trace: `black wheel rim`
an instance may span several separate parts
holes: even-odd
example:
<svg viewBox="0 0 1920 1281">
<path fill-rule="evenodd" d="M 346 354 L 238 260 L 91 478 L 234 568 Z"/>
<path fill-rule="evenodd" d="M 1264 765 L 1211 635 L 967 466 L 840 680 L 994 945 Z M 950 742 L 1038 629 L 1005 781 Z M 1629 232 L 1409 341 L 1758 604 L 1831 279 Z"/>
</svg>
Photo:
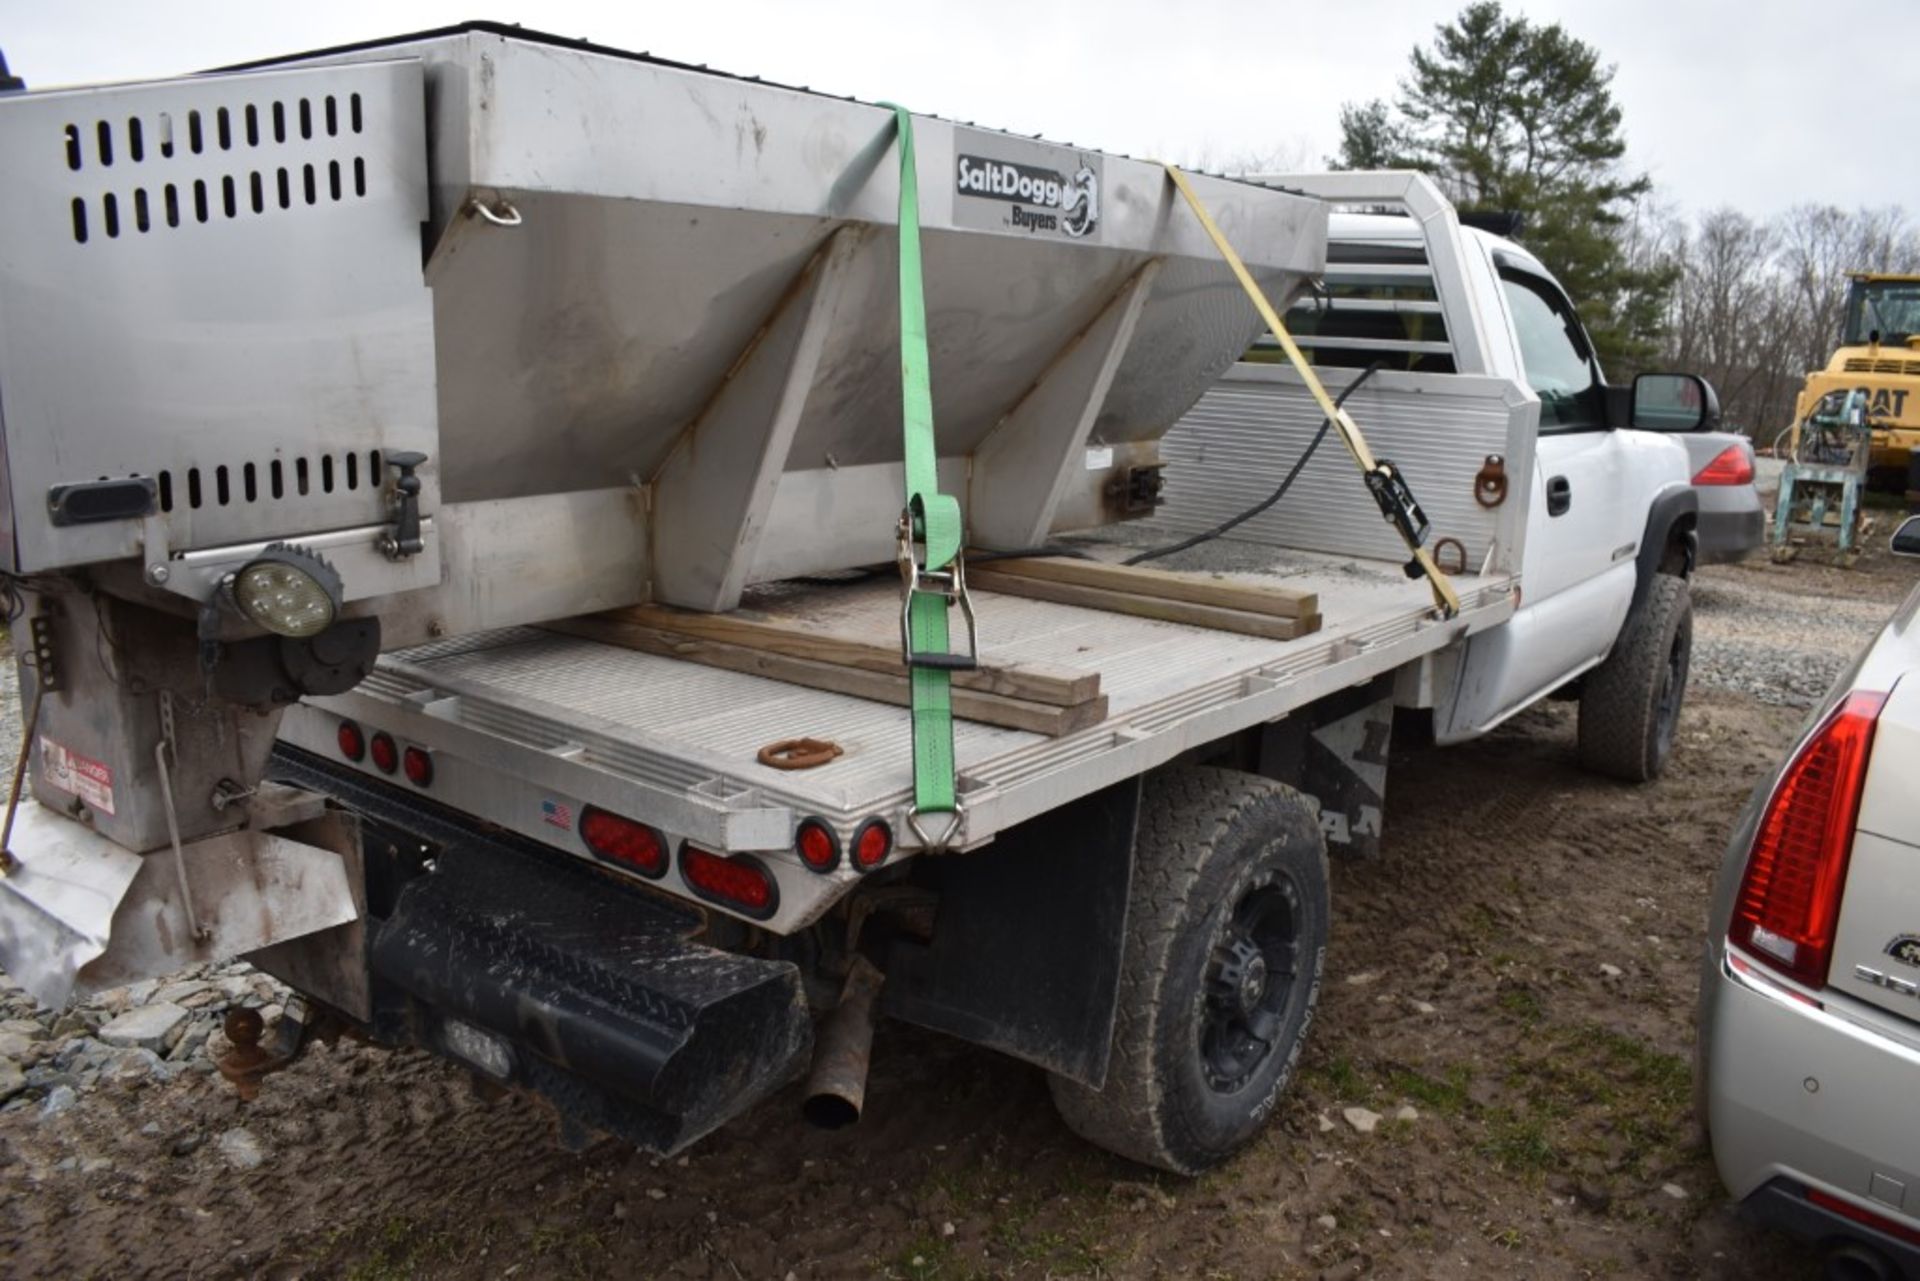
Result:
<svg viewBox="0 0 1920 1281">
<path fill-rule="evenodd" d="M 1663 672 L 1656 719 L 1657 729 L 1656 750 L 1659 758 L 1664 759 L 1671 749 L 1684 690 L 1688 657 L 1685 631 L 1676 634 L 1670 646 Z"/>
<path fill-rule="evenodd" d="M 1198 1050 L 1207 1084 L 1218 1093 L 1233 1093 L 1245 1087 L 1278 1052 L 1301 995 L 1299 964 L 1300 895 L 1291 878 L 1276 870 L 1244 890 L 1222 924 L 1209 952 Z"/>
</svg>

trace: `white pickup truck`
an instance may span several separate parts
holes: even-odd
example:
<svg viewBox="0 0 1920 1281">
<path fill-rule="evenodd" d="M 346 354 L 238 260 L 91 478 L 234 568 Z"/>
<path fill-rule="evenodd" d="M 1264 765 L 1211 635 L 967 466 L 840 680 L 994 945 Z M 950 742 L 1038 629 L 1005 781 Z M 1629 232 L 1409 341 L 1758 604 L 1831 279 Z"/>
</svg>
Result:
<svg viewBox="0 0 1920 1281">
<path fill-rule="evenodd" d="M 1260 326 L 1160 167 L 918 117 L 941 483 L 967 495 L 979 665 L 955 677 L 957 805 L 931 840 L 918 820 L 898 585 L 844 573 L 890 554 L 901 507 L 893 324 L 894 112 L 477 23 L 175 82 L 0 99 L 0 398 L 13 629 L 31 748 L 0 871 L 0 964 L 45 1002 L 240 953 L 308 996 L 239 1073 L 341 1022 L 552 1099 L 571 1138 L 602 1130 L 664 1152 L 686 1145 L 811 1068 L 810 1112 L 830 1124 L 858 1115 L 876 1011 L 1019 1056 L 1047 1070 L 1068 1123 L 1096 1144 L 1175 1172 L 1205 1170 L 1250 1141 L 1290 1076 L 1314 1013 L 1329 930 L 1328 851 L 1377 851 L 1395 709 L 1428 716 L 1440 741 L 1468 738 L 1548 693 L 1578 691 L 1582 761 L 1623 779 L 1651 778 L 1667 758 L 1686 678 L 1696 503 L 1683 448 L 1640 424 L 1687 430 L 1715 415 L 1706 384 L 1679 374 L 1606 387 L 1566 297 L 1524 249 L 1462 226 L 1425 178 L 1399 172 L 1194 181 L 1262 280 L 1282 294 L 1318 370 L 1424 508 L 1406 516 L 1458 593 L 1444 609 L 1338 440 L 1314 451 L 1323 413 L 1295 370 L 1234 358 Z M 1094 563 L 1155 555 L 1161 575 L 1030 555 L 1047 536 Z"/>
</svg>

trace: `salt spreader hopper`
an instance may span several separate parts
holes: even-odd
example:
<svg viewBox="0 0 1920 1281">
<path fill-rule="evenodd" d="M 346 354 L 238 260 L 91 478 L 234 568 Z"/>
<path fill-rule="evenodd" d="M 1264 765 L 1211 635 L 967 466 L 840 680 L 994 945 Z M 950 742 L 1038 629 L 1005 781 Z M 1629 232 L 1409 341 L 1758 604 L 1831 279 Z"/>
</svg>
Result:
<svg viewBox="0 0 1920 1281">
<path fill-rule="evenodd" d="M 33 750 L 0 893 L 0 958 L 42 1000 L 64 1000 L 84 966 L 94 987 L 350 922 L 358 912 L 340 856 L 315 834 L 316 799 L 261 782 L 283 708 L 304 697 L 342 694 L 369 676 L 381 651 L 648 601 L 725 612 L 751 584 L 890 561 L 902 502 L 895 132 L 890 109 L 501 27 L 471 25 L 165 82 L 0 97 L 0 419 L 4 426 L 4 558 Z M 1247 347 L 1261 323 L 1158 164 L 928 118 L 915 120 L 940 488 L 960 498 L 971 546 L 1010 550 L 1153 510 L 1159 486 L 1157 441 Z M 1194 185 L 1277 305 L 1284 307 L 1323 266 L 1326 214 L 1320 201 L 1257 186 L 1197 177 Z"/>
</svg>

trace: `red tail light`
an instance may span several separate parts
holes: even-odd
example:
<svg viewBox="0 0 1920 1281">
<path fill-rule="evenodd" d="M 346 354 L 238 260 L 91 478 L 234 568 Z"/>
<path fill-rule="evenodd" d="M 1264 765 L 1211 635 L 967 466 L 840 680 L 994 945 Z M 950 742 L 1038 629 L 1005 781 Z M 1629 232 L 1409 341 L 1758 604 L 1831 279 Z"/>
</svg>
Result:
<svg viewBox="0 0 1920 1281">
<path fill-rule="evenodd" d="M 680 868 L 683 880 L 701 897 L 754 918 L 763 919 L 773 916 L 778 906 L 777 886 L 768 870 L 757 860 L 748 855 L 722 856 L 683 843 L 680 855 Z"/>
<path fill-rule="evenodd" d="M 1805 1193 L 1808 1201 L 1851 1220 L 1912 1244 L 1920 1244 L 1920 1232 L 1843 1199 L 1809 1187 Z"/>
<path fill-rule="evenodd" d="M 862 872 L 869 871 L 883 863 L 891 852 L 893 840 L 890 828 L 884 820 L 875 818 L 867 821 L 857 829 L 852 839 L 853 863 Z"/>
<path fill-rule="evenodd" d="M 651 878 L 658 878 L 666 872 L 668 861 L 667 845 L 660 833 L 647 825 L 592 807 L 588 807 L 581 813 L 578 832 L 590 850 L 599 857 Z"/>
<path fill-rule="evenodd" d="M 835 870 L 839 865 L 841 853 L 839 841 L 832 829 L 819 819 L 808 818 L 799 825 L 795 845 L 798 855 L 808 868 L 816 872 L 825 873 Z"/>
<path fill-rule="evenodd" d="M 403 770 L 408 780 L 416 786 L 424 789 L 431 785 L 434 775 L 433 757 L 423 749 L 411 746 L 406 748 L 403 754 Z"/>
<path fill-rule="evenodd" d="M 393 738 L 384 732 L 378 732 L 372 738 L 370 748 L 371 759 L 375 766 L 386 774 L 393 774 L 399 765 L 399 750 Z"/>
<path fill-rule="evenodd" d="M 1752 483 L 1754 476 L 1754 467 L 1748 447 L 1743 442 L 1727 446 L 1693 477 L 1692 484 L 1705 486 L 1724 485 L 1738 485 Z"/>
<path fill-rule="evenodd" d="M 337 731 L 337 746 L 344 758 L 357 763 L 364 758 L 366 751 L 366 741 L 363 732 L 356 723 L 349 721 L 341 721 Z"/>
<path fill-rule="evenodd" d="M 1762 813 L 1735 905 L 1728 938 L 1764 963 L 1813 988 L 1825 985 L 1840 901 L 1876 720 L 1887 696 L 1882 692 L 1854 691 L 1819 726 L 1788 763 Z"/>
</svg>

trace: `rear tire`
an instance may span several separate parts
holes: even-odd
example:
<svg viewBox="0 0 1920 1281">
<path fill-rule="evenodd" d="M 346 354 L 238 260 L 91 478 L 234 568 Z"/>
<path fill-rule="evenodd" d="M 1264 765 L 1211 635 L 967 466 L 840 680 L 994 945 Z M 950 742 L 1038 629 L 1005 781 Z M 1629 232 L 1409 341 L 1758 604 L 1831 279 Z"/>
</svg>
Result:
<svg viewBox="0 0 1920 1281">
<path fill-rule="evenodd" d="M 1174 767 L 1151 774 L 1144 785 L 1112 1053 L 1104 1088 L 1096 1090 L 1058 1076 L 1050 1078 L 1054 1102 L 1070 1128 L 1090 1142 L 1141 1163 L 1189 1176 L 1219 1165 L 1256 1136 L 1293 1073 L 1317 1004 L 1330 919 L 1327 856 L 1315 806 L 1292 789 L 1251 775 L 1216 768 Z"/>
<path fill-rule="evenodd" d="M 1671 755 L 1690 665 L 1691 639 L 1690 591 L 1686 580 L 1669 575 L 1657 574 L 1639 611 L 1629 620 L 1608 659 L 1584 677 L 1578 724 L 1578 760 L 1585 769 L 1627 781 L 1645 782 L 1659 775 Z"/>
</svg>

